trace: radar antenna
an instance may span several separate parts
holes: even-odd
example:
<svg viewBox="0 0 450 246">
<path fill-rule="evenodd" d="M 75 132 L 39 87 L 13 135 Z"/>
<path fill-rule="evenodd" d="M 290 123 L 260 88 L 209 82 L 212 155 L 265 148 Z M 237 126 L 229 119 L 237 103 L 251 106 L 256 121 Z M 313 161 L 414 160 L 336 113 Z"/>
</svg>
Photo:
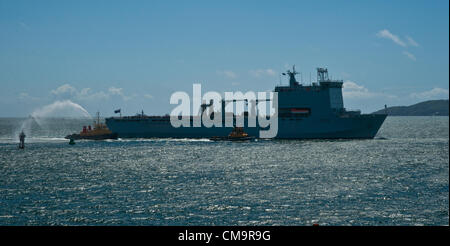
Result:
<svg viewBox="0 0 450 246">
<path fill-rule="evenodd" d="M 317 78 L 318 82 L 330 81 L 328 80 L 330 80 L 328 75 L 328 71 L 327 68 L 317 68 Z"/>
</svg>

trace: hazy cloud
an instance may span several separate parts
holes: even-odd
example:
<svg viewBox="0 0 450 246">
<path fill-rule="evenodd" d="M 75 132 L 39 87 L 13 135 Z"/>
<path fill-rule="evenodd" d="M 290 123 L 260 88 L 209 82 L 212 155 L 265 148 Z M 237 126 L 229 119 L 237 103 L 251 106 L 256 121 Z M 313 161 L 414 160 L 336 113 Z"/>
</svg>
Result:
<svg viewBox="0 0 450 246">
<path fill-rule="evenodd" d="M 218 71 L 216 72 L 220 75 L 223 75 L 229 78 L 233 79 L 237 78 L 237 74 L 234 72 L 230 70 L 221 70 L 223 71 Z"/>
<path fill-rule="evenodd" d="M 449 89 L 437 88 L 436 87 L 432 89 L 427 91 L 416 93 L 412 93 L 411 92 L 410 97 L 423 100 L 440 99 L 448 99 L 449 97 Z"/>
<path fill-rule="evenodd" d="M 395 43 L 401 46 L 405 47 L 408 45 L 396 35 L 392 34 L 389 30 L 385 29 L 380 31 L 377 34 L 378 37 L 383 38 L 389 39 L 393 41 Z"/>
<path fill-rule="evenodd" d="M 416 57 L 411 53 L 407 51 L 403 51 L 403 54 L 409 58 L 410 59 L 414 61 L 416 61 Z"/>
<path fill-rule="evenodd" d="M 351 81 L 345 81 L 343 85 L 343 97 L 345 98 L 360 99 L 366 99 L 378 97 L 391 98 L 397 98 L 395 97 L 397 96 L 388 94 L 375 92 L 371 92 L 366 88 L 363 86 Z"/>
<path fill-rule="evenodd" d="M 418 47 L 419 45 L 412 37 L 408 36 L 406 36 L 406 41 L 405 41 L 401 39 L 396 35 L 392 33 L 389 30 L 385 29 L 378 32 L 377 35 L 380 38 L 384 38 L 392 40 L 395 43 L 403 47 Z M 402 54 L 409 58 L 411 60 L 415 61 L 417 60 L 415 56 L 415 55 L 410 52 L 406 51 L 403 51 Z"/>
<path fill-rule="evenodd" d="M 24 101 L 36 101 L 40 99 L 37 97 L 30 96 L 29 94 L 25 92 L 21 92 L 20 94 L 19 92 L 18 98 L 19 100 Z"/>
<path fill-rule="evenodd" d="M 19 99 L 22 99 L 20 100 L 25 99 L 29 96 L 28 93 L 25 93 L 23 92 L 19 94 Z"/>
<path fill-rule="evenodd" d="M 396 35 L 390 32 L 389 30 L 385 29 L 378 32 L 377 35 L 380 38 L 384 38 L 392 40 L 395 43 L 403 47 L 411 46 L 418 47 L 419 45 L 412 37 L 408 36 L 406 36 L 406 41 L 405 41 L 401 39 Z"/>
<path fill-rule="evenodd" d="M 359 85 L 354 82 L 350 81 L 346 81 L 343 85 L 343 96 L 346 98 L 364 98 L 371 97 L 372 95 L 369 91 L 368 89 L 363 86 Z"/>
<path fill-rule="evenodd" d="M 118 96 L 126 101 L 131 99 L 133 96 L 128 96 L 123 92 L 123 88 L 110 87 L 107 91 L 101 91 L 95 92 L 90 88 L 83 88 L 79 90 L 69 84 L 65 84 L 53 90 L 51 90 L 51 94 L 55 96 L 58 99 L 66 99 L 89 100 L 104 100 L 109 98 L 113 96 Z"/>
<path fill-rule="evenodd" d="M 414 39 L 409 36 L 406 36 L 406 38 L 408 42 L 409 45 L 411 46 L 418 47 L 419 45 Z"/>
<path fill-rule="evenodd" d="M 249 73 L 254 77 L 260 77 L 271 76 L 275 76 L 276 74 L 276 73 L 273 69 L 267 68 L 269 69 L 262 69 L 250 70 Z"/>
<path fill-rule="evenodd" d="M 51 90 L 51 94 L 55 95 L 56 97 L 66 99 L 74 97 L 78 93 L 76 89 L 70 85 L 69 84 L 65 84 L 53 90 Z"/>
<path fill-rule="evenodd" d="M 131 96 L 126 96 L 123 92 L 123 88 L 110 87 L 108 90 L 110 96 L 111 95 L 115 95 L 119 96 L 124 100 L 126 101 L 131 99 L 133 97 Z"/>
<path fill-rule="evenodd" d="M 153 99 L 154 98 L 153 95 L 149 94 L 145 94 L 144 97 L 148 99 Z"/>
</svg>

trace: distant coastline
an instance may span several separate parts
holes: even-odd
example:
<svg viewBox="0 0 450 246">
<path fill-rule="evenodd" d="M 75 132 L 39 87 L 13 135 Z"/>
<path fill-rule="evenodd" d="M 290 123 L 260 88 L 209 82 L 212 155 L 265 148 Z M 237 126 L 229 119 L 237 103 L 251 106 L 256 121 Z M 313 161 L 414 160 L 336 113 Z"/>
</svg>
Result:
<svg viewBox="0 0 450 246">
<path fill-rule="evenodd" d="M 371 114 L 382 114 L 387 112 L 389 116 L 449 116 L 449 99 L 445 100 L 431 100 L 418 103 L 413 105 L 407 106 L 397 106 L 389 107 L 386 109 L 382 109 L 374 112 Z"/>
</svg>

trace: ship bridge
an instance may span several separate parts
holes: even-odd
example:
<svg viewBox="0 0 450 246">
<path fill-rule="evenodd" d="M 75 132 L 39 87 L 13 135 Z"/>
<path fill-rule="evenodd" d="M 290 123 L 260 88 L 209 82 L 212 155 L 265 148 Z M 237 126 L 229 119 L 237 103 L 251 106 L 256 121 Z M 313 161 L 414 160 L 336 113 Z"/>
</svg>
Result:
<svg viewBox="0 0 450 246">
<path fill-rule="evenodd" d="M 303 85 L 296 80 L 295 76 L 297 73 L 294 66 L 291 72 L 290 70 L 282 74 L 289 76 L 289 86 L 275 86 L 275 92 L 278 92 L 279 114 L 280 117 L 289 117 L 294 116 L 299 117 L 307 117 L 312 114 L 321 115 L 327 115 L 345 112 L 342 94 L 343 80 L 333 80 L 329 77 L 327 68 L 317 68 L 317 81 L 309 85 Z"/>
</svg>

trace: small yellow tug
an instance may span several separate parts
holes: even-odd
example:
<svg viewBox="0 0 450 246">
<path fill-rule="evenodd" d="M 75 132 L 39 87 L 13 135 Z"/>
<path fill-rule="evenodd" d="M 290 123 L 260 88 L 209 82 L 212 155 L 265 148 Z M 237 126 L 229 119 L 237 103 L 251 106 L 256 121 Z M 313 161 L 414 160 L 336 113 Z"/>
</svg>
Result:
<svg viewBox="0 0 450 246">
<path fill-rule="evenodd" d="M 244 128 L 242 127 L 234 127 L 231 133 L 226 137 L 213 137 L 209 139 L 211 140 L 218 141 L 222 140 L 231 141 L 245 141 L 254 139 L 254 137 L 250 136 L 246 133 L 244 132 Z"/>
</svg>

